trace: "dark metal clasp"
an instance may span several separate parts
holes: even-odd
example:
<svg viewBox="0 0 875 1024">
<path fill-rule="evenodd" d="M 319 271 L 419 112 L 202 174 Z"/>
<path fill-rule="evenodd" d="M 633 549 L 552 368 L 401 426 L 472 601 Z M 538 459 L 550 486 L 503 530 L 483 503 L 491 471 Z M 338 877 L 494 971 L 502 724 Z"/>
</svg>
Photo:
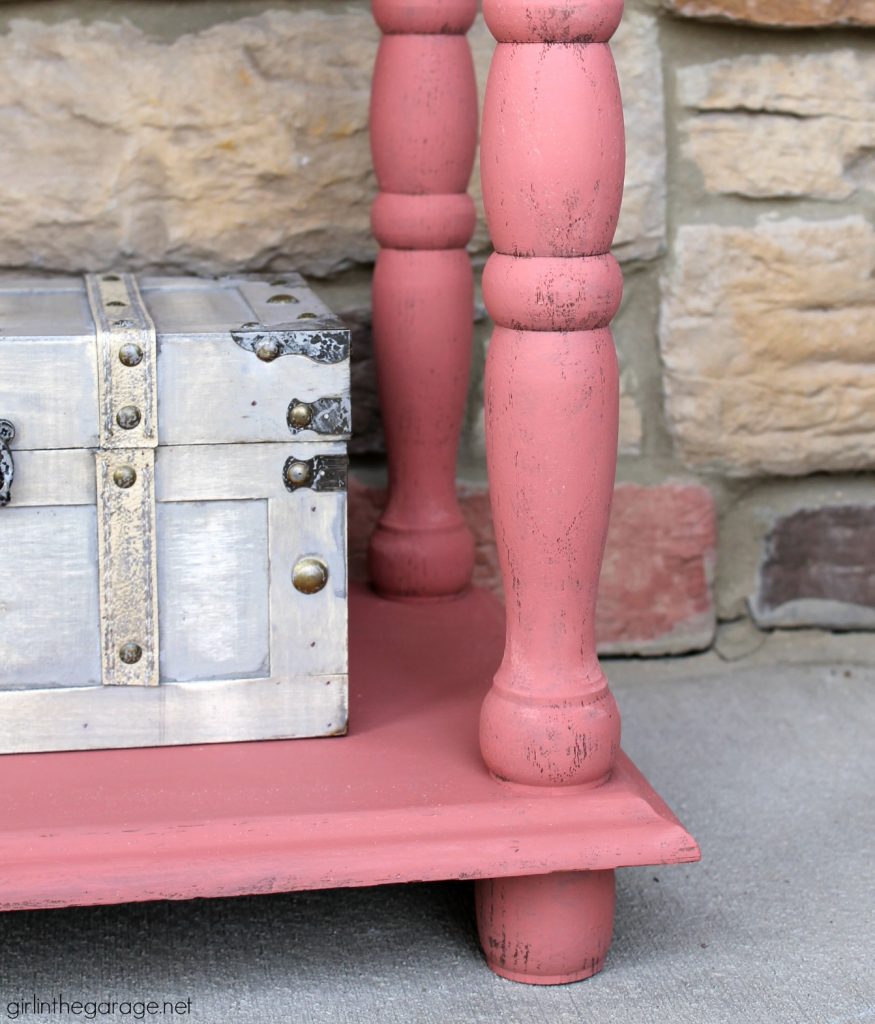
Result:
<svg viewBox="0 0 875 1024">
<path fill-rule="evenodd" d="M 266 326 L 256 322 L 249 322 L 230 332 L 235 343 L 244 350 L 254 353 L 261 361 L 269 363 L 284 355 L 302 355 L 318 363 L 333 364 L 349 359 L 351 331 L 336 317 L 305 321 L 306 325 L 295 323 Z"/>
<path fill-rule="evenodd" d="M 346 455 L 318 455 L 306 461 L 293 456 L 287 459 L 283 469 L 283 481 L 287 490 L 293 491 L 306 486 L 316 492 L 335 491 L 345 491 L 347 487 L 347 477 L 348 459 Z"/>
<path fill-rule="evenodd" d="M 11 421 L 0 418 L 0 508 L 8 505 L 11 499 L 11 491 L 14 475 L 14 463 L 9 445 L 15 437 L 15 428 Z"/>
<path fill-rule="evenodd" d="M 288 408 L 287 421 L 290 432 L 296 434 L 308 430 L 321 435 L 343 436 L 350 434 L 350 412 L 348 399 L 341 396 L 329 396 L 307 401 L 294 398 Z"/>
</svg>

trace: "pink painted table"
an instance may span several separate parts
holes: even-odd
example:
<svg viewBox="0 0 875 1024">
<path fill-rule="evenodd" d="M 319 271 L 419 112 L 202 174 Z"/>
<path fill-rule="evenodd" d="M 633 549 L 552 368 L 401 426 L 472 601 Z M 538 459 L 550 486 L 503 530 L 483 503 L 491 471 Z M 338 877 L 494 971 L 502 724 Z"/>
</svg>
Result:
<svg viewBox="0 0 875 1024">
<path fill-rule="evenodd" d="M 600 878 L 616 866 L 690 861 L 698 856 L 696 845 L 628 759 L 620 755 L 610 782 L 594 790 L 569 790 L 547 795 L 496 782 L 484 765 L 478 747 L 477 712 L 502 653 L 504 611 L 491 595 L 474 590 L 457 600 L 426 607 L 387 601 L 359 588 L 351 598 L 351 728 L 348 737 L 146 749 L 17 755 L 0 757 L 0 908 L 13 909 L 220 896 L 451 878 L 566 877 L 569 872 Z"/>
<path fill-rule="evenodd" d="M 492 970 L 514 980 L 546 984 L 581 980 L 602 968 L 612 935 L 615 867 L 696 860 L 697 845 L 620 750 L 620 715 L 596 656 L 595 604 L 615 474 L 618 409 L 618 366 L 609 324 L 622 298 L 622 275 L 610 251 L 619 212 L 624 170 L 623 115 L 609 40 L 621 19 L 622 0 L 484 0 L 484 15 L 498 41 L 485 99 L 481 154 L 484 202 L 495 251 L 484 269 L 483 295 L 495 325 L 486 371 L 486 431 L 491 500 L 508 610 L 469 586 L 475 552 L 455 492 L 455 462 L 472 353 L 473 278 L 466 248 L 476 221 L 468 189 L 477 139 L 477 96 L 467 32 L 476 13 L 476 0 L 372 0 L 383 35 L 374 75 L 370 129 L 379 193 L 372 222 L 381 249 L 374 274 L 374 329 L 389 462 L 390 499 L 371 541 L 370 566 L 374 591 L 354 591 L 351 600 L 351 733 L 345 738 L 174 748 L 8 756 L 0 759 L 0 907 L 19 908 L 270 892 L 427 879 L 474 878 L 481 943 Z"/>
</svg>

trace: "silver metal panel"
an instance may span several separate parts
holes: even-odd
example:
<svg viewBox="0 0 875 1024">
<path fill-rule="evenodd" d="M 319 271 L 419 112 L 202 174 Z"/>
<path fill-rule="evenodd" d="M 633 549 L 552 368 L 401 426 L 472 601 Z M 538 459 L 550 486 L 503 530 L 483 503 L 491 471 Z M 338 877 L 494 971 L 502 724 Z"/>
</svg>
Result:
<svg viewBox="0 0 875 1024">
<path fill-rule="evenodd" d="M 253 312 L 255 320 L 268 327 L 280 324 L 295 323 L 305 326 L 308 320 L 336 320 L 335 315 L 304 282 L 298 275 L 290 275 L 286 278 L 275 279 L 277 283 L 261 280 L 241 280 L 238 285 L 240 292 L 245 298 Z"/>
<path fill-rule="evenodd" d="M 11 338 L 67 338 L 93 336 L 93 325 L 84 280 L 80 278 L 29 278 L 18 275 L 10 276 L 0 276 L 0 344 Z"/>
<path fill-rule="evenodd" d="M 24 688 L 93 686 L 101 682 L 96 516 L 94 507 L 6 508 L 0 511 L 0 562 L 3 582 L 0 591 L 0 690 Z M 0 717 L 0 734 L 9 729 Z"/>
<path fill-rule="evenodd" d="M 158 687 L 92 687 L 68 689 L 0 691 L 0 753 L 156 746 L 337 735 L 347 731 L 347 676 L 325 675 L 287 681 L 243 680 L 162 684 Z"/>
<path fill-rule="evenodd" d="M 4 515 L 11 509 L 18 508 L 67 505 L 96 505 L 96 487 L 93 450 L 85 449 L 56 449 L 41 451 L 14 451 L 16 469 L 15 482 L 9 506 L 3 511 Z"/>
<path fill-rule="evenodd" d="M 15 339 L 0 333 L 0 416 L 15 424 L 16 436 L 13 446 L 15 451 L 97 447 L 99 433 L 96 358 L 93 334 L 89 337 Z"/>
<path fill-rule="evenodd" d="M 346 499 L 345 492 L 317 493 L 301 489 L 270 503 L 271 621 L 272 673 L 279 678 L 291 678 L 297 674 L 346 673 L 348 663 L 347 644 Z M 296 563 L 304 557 L 315 557 L 326 563 L 329 573 L 327 585 L 319 593 L 301 594 L 293 586 L 292 571 Z"/>
<path fill-rule="evenodd" d="M 161 682 L 266 677 L 270 675 L 268 526 L 265 500 L 159 503 L 157 515 Z"/>
<path fill-rule="evenodd" d="M 218 336 L 160 336 L 159 377 L 160 442 L 162 446 L 241 443 L 284 442 L 293 437 L 287 422 L 289 402 L 294 398 L 310 402 L 328 394 L 349 399 L 349 363 L 326 365 L 315 363 L 303 356 L 286 356 L 267 364 L 236 345 L 229 334 Z"/>
<path fill-rule="evenodd" d="M 252 317 L 252 311 L 245 300 L 235 288 L 222 286 L 216 281 L 194 282 L 190 279 L 179 279 L 175 282 L 150 282 L 146 278 L 141 284 L 141 293 L 160 336 L 172 335 L 227 334 L 230 329 L 239 325 Z"/>
</svg>

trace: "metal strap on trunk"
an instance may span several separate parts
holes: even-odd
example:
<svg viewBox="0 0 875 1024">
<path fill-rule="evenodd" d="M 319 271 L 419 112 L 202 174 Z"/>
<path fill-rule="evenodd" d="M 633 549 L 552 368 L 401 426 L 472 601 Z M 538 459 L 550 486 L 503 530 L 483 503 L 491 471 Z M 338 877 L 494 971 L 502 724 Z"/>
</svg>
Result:
<svg viewBox="0 0 875 1024">
<path fill-rule="evenodd" d="M 100 448 L 96 455 L 97 509 L 103 685 L 159 685 L 159 649 L 157 596 L 156 523 L 154 480 L 155 455 L 158 439 L 156 371 L 156 333 L 133 276 L 120 274 L 87 275 L 87 292 L 95 324 L 100 416 Z"/>
</svg>

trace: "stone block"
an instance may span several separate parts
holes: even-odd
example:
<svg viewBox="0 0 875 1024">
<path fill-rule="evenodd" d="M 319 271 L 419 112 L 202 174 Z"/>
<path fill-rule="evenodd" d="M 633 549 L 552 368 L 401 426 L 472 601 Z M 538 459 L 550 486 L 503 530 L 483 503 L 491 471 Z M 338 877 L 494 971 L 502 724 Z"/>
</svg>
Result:
<svg viewBox="0 0 875 1024">
<path fill-rule="evenodd" d="M 189 272 L 289 266 L 318 275 L 374 256 L 369 229 L 369 204 L 373 188 L 366 129 L 371 71 L 378 34 L 366 10 L 338 5 L 338 11 L 271 11 L 185 35 L 171 43 L 153 39 L 129 23 L 67 21 L 53 24 L 17 19 L 0 39 L 0 179 L 3 183 L 4 229 L 0 243 L 0 265 L 72 270 L 155 266 Z"/>
<path fill-rule="evenodd" d="M 839 220 L 817 221 L 763 219 L 752 228 L 689 224 L 679 229 L 664 289 L 660 329 L 666 414 L 678 453 L 687 465 L 737 476 L 770 474 L 789 475 L 875 467 L 875 380 L 870 369 L 875 344 L 875 232 L 867 220 L 854 216 Z"/>
<path fill-rule="evenodd" d="M 793 519 L 797 514 L 827 508 L 866 507 L 874 503 L 871 482 L 867 475 L 841 476 L 816 475 L 792 479 L 771 478 L 747 487 L 744 492 L 726 503 L 720 518 L 719 550 L 726 555 L 719 560 L 716 582 L 717 613 L 720 620 L 738 620 L 749 616 L 751 606 L 759 603 L 757 596 L 769 538 L 780 521 Z M 807 552 L 799 551 L 799 559 L 807 559 Z"/>
<path fill-rule="evenodd" d="M 678 100 L 685 107 L 695 112 L 682 125 L 683 152 L 700 170 L 708 191 L 757 198 L 808 197 L 833 200 L 847 199 L 860 189 L 875 189 L 875 113 L 871 97 L 875 91 L 875 55 L 867 51 L 833 50 L 828 52 L 748 55 L 682 68 L 678 73 Z"/>
<path fill-rule="evenodd" d="M 713 595 L 713 579 L 716 561 L 716 519 L 713 499 L 708 489 L 699 485 L 667 483 L 653 487 L 621 482 L 616 488 L 600 585 L 596 622 L 601 654 L 677 654 L 707 648 L 713 639 L 716 619 Z"/>
<path fill-rule="evenodd" d="M 601 654 L 663 655 L 704 649 L 710 645 L 715 629 L 713 578 L 716 555 L 716 529 L 714 503 L 709 490 L 698 485 L 670 483 L 645 487 L 627 483 L 617 485 L 599 593 L 596 628 Z M 501 595 L 502 586 L 487 489 L 465 485 L 460 490 L 462 510 L 475 536 L 476 553 L 474 583 Z M 350 484 L 349 544 L 351 577 L 365 580 L 367 542 L 385 500 L 385 492 L 352 478 Z"/>
<path fill-rule="evenodd" d="M 875 0 L 663 0 L 664 6 L 676 13 L 690 17 L 715 18 L 766 26 L 789 28 L 818 27 L 832 25 L 852 25 L 875 26 Z"/>
<path fill-rule="evenodd" d="M 776 519 L 766 538 L 755 592 L 750 603 L 752 617 L 760 627 L 816 627 L 834 630 L 875 629 L 875 507 L 874 503 L 846 504 L 801 509 Z"/>
<path fill-rule="evenodd" d="M 657 20 L 641 11 L 627 9 L 612 45 L 622 92 L 626 134 L 627 162 L 623 202 L 613 250 L 619 260 L 652 259 L 660 255 L 666 248 L 666 189 L 667 175 L 662 63 Z"/>
</svg>

